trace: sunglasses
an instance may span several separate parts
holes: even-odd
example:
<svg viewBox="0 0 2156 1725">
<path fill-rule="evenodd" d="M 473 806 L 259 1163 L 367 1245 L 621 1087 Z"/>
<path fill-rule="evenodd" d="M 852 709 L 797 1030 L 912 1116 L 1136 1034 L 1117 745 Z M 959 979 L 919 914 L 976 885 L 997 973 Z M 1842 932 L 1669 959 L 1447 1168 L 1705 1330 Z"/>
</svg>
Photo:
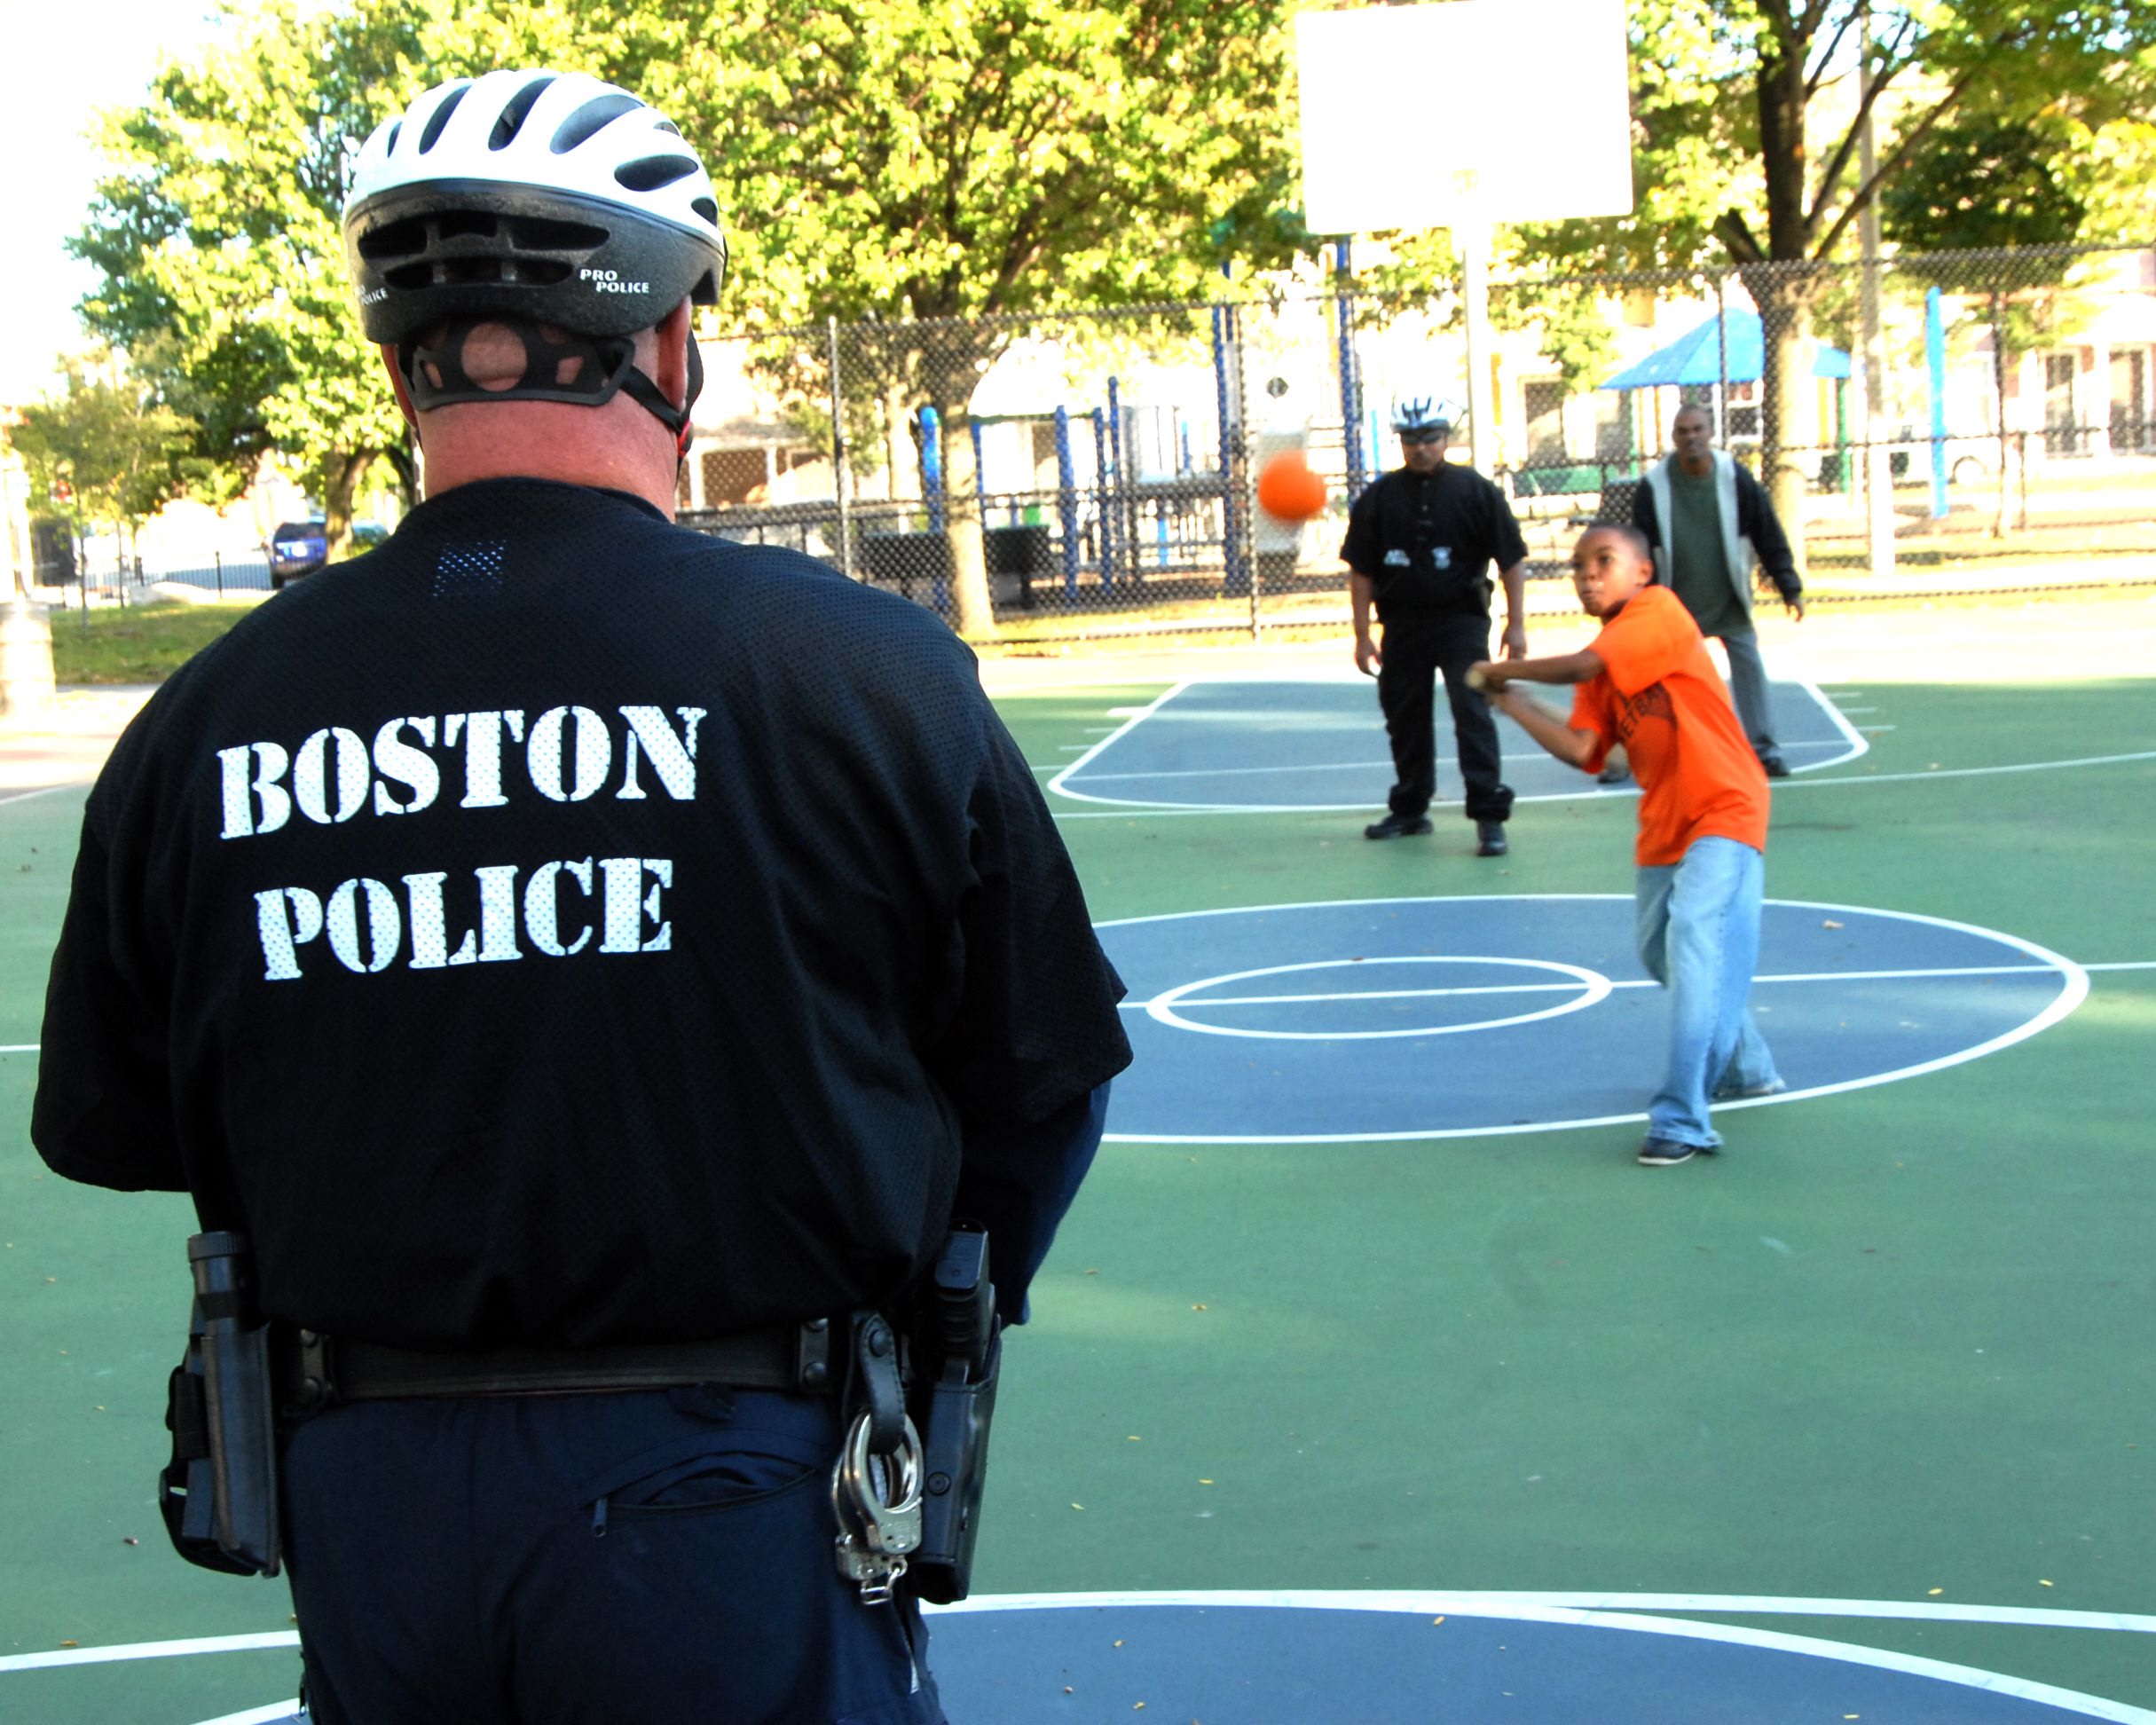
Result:
<svg viewBox="0 0 2156 1725">
<path fill-rule="evenodd" d="M 1402 443 L 1408 445 L 1424 445 L 1446 443 L 1449 439 L 1450 434 L 1449 429 L 1440 430 L 1404 431 L 1399 433 Z"/>
</svg>

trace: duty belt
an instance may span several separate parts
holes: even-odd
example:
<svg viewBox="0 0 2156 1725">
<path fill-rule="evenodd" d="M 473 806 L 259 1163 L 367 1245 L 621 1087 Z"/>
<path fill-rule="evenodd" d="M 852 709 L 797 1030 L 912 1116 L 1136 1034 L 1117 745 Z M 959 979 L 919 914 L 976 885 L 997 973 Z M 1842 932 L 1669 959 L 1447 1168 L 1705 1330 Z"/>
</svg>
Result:
<svg viewBox="0 0 2156 1725">
<path fill-rule="evenodd" d="M 832 1322 L 820 1319 L 699 1342 L 628 1344 L 572 1350 L 521 1348 L 449 1353 L 405 1350 L 302 1329 L 292 1333 L 279 1353 L 278 1383 L 280 1402 L 311 1412 L 342 1403 L 375 1399 L 533 1395 L 632 1390 L 700 1383 L 806 1395 L 834 1395 L 843 1372 L 832 1370 Z"/>
</svg>

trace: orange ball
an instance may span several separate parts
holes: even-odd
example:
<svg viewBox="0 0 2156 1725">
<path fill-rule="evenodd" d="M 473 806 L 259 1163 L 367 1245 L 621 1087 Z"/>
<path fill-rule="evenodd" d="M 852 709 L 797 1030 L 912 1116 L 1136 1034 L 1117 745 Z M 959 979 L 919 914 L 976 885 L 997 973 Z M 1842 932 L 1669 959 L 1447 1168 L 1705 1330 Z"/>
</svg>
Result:
<svg viewBox="0 0 2156 1725">
<path fill-rule="evenodd" d="M 1275 520 L 1291 524 L 1305 522 L 1323 512 L 1328 498 L 1325 481 L 1311 470 L 1302 451 L 1290 449 L 1270 458 L 1260 471 L 1256 484 L 1256 497 L 1260 508 Z"/>
</svg>

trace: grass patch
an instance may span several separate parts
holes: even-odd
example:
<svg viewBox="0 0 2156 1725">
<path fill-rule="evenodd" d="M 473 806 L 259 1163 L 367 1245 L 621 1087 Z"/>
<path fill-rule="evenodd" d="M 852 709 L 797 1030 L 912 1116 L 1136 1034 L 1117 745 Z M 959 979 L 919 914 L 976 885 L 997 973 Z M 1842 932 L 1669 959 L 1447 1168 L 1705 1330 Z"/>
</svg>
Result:
<svg viewBox="0 0 2156 1725">
<path fill-rule="evenodd" d="M 55 680 L 60 685 L 127 685 L 161 682 L 189 658 L 226 632 L 246 611 L 245 607 L 162 604 L 79 612 L 53 611 L 51 616 Z"/>
</svg>

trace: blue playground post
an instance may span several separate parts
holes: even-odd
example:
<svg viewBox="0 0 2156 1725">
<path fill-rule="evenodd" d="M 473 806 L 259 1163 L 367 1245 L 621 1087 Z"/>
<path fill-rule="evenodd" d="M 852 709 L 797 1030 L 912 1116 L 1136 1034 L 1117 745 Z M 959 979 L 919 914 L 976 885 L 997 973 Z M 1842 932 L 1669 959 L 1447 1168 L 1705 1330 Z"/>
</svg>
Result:
<svg viewBox="0 0 2156 1725">
<path fill-rule="evenodd" d="M 946 495 L 941 445 L 940 415 L 934 406 L 923 406 L 918 413 L 922 433 L 921 452 L 925 496 L 931 532 L 943 532 L 946 525 Z"/>
<path fill-rule="evenodd" d="M 1337 360 L 1346 469 L 1345 481 L 1348 499 L 1351 502 L 1364 489 L 1365 476 L 1359 436 L 1359 383 L 1353 338 L 1351 302 L 1349 290 L 1351 280 L 1351 241 L 1344 238 L 1337 241 L 1335 257 L 1340 292 L 1335 301 L 1338 351 Z"/>
<path fill-rule="evenodd" d="M 1058 508 L 1062 535 L 1062 559 L 1066 595 L 1075 598 L 1079 579 L 1079 531 L 1074 455 L 1071 444 L 1069 414 L 1066 407 L 1059 406 L 1055 409 L 1054 421 L 1058 479 Z"/>
<path fill-rule="evenodd" d="M 984 527 L 987 523 L 987 490 L 985 484 L 985 461 L 982 428 L 978 419 L 970 419 L 968 422 L 975 465 L 974 469 L 976 497 Z"/>
<path fill-rule="evenodd" d="M 1940 519 L 1948 515 L 1946 442 L 1946 360 L 1940 288 L 1932 286 L 1926 294 L 1925 335 L 1931 402 L 1932 473 L 1931 515 Z"/>
<path fill-rule="evenodd" d="M 940 433 L 940 419 L 935 407 L 925 406 L 920 409 L 921 452 L 925 490 L 931 532 L 940 533 L 946 532 L 946 494 Z M 948 609 L 948 582 L 939 575 L 932 583 L 932 599 L 935 609 L 940 612 Z"/>
<path fill-rule="evenodd" d="M 1109 499 L 1109 476 L 1106 428 L 1103 411 L 1097 407 L 1090 411 L 1096 448 L 1096 508 L 1099 536 L 1099 572 L 1104 591 L 1113 589 L 1113 531 Z"/>
</svg>

